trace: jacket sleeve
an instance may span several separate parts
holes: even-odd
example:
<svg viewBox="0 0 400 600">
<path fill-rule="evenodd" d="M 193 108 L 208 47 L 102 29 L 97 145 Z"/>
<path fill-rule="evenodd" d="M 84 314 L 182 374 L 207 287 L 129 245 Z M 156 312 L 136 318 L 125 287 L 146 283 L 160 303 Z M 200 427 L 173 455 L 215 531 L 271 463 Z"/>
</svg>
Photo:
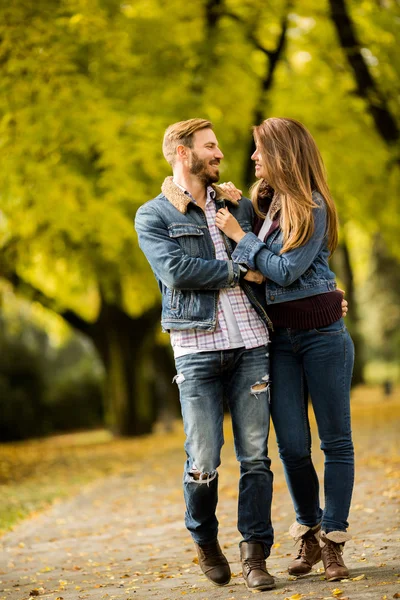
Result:
<svg viewBox="0 0 400 600">
<path fill-rule="evenodd" d="M 144 205 L 136 212 L 135 224 L 140 246 L 157 278 L 170 288 L 179 289 L 218 289 L 235 287 L 239 282 L 240 273 L 239 266 L 232 261 L 226 261 L 214 259 L 210 260 L 190 256 L 184 253 L 177 240 L 169 236 L 168 228 L 162 218 L 154 208 L 148 205 Z"/>
<path fill-rule="evenodd" d="M 283 287 L 289 286 L 291 284 L 307 271 L 316 258 L 325 242 L 326 225 L 327 217 L 326 205 L 323 200 L 317 207 L 313 209 L 314 221 L 314 231 L 312 236 L 308 242 L 300 247 L 289 251 L 281 255 L 275 255 L 254 233 L 247 233 L 238 244 L 233 253 L 232 257 L 235 262 L 244 263 L 249 269 L 257 269 L 266 277 Z"/>
</svg>

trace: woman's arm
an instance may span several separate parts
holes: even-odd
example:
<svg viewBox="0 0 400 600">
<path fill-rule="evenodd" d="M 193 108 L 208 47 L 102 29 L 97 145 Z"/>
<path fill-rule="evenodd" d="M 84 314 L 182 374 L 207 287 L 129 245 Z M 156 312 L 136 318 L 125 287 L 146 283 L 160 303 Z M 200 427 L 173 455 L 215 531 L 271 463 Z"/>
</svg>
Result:
<svg viewBox="0 0 400 600">
<path fill-rule="evenodd" d="M 311 265 L 323 246 L 326 230 L 326 206 L 323 202 L 313 209 L 314 223 L 314 231 L 310 240 L 302 246 L 280 255 L 274 254 L 255 234 L 243 232 L 233 215 L 226 215 L 227 210 L 223 209 L 218 213 L 216 222 L 218 227 L 232 239 L 238 243 L 232 255 L 233 261 L 244 264 L 252 270 L 257 269 L 267 278 L 284 287 L 288 286 L 301 276 Z"/>
</svg>

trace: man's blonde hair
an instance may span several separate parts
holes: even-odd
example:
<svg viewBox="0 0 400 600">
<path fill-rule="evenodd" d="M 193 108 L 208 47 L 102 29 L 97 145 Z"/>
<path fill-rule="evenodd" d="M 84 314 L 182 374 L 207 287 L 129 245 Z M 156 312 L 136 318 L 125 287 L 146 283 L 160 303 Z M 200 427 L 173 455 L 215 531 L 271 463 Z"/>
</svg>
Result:
<svg viewBox="0 0 400 600">
<path fill-rule="evenodd" d="M 190 148 L 193 148 L 193 136 L 195 132 L 204 129 L 213 129 L 213 126 L 211 122 L 207 120 L 199 118 L 194 118 L 188 120 L 175 123 L 168 127 L 165 132 L 163 142 L 163 153 L 165 158 L 170 165 L 173 166 L 176 158 L 176 150 L 179 145 L 183 145 Z"/>
</svg>

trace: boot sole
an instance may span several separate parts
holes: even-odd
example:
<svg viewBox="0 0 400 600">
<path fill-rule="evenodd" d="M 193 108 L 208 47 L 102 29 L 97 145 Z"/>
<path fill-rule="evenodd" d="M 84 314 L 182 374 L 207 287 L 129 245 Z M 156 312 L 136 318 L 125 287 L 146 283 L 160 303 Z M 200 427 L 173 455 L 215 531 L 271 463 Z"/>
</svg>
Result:
<svg viewBox="0 0 400 600">
<path fill-rule="evenodd" d="M 226 582 L 220 583 L 214 581 L 206 576 L 209 582 L 210 581 L 214 586 L 218 587 L 222 587 L 227 586 L 230 582 L 231 579 L 227 580 Z"/>
<path fill-rule="evenodd" d="M 329 582 L 336 581 L 340 581 L 344 579 L 346 579 L 349 577 L 347 576 L 342 576 L 338 577 L 334 577 L 328 578 L 330 579 L 324 578 Z"/>
<path fill-rule="evenodd" d="M 260 586 L 256 587 L 249 587 L 246 582 L 246 588 L 250 591 L 265 591 L 273 589 L 277 588 L 276 587 L 276 583 L 271 584 L 267 586 L 267 585 Z"/>
</svg>

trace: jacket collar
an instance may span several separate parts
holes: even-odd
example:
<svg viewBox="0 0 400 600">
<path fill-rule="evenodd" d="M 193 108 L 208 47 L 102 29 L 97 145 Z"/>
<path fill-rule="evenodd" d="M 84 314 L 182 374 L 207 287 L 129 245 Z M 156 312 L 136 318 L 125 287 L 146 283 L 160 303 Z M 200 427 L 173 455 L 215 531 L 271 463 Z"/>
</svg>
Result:
<svg viewBox="0 0 400 600">
<path fill-rule="evenodd" d="M 182 189 L 173 182 L 173 177 L 169 176 L 164 181 L 161 188 L 163 194 L 177 210 L 183 214 L 186 214 L 188 205 L 191 201 L 191 197 L 183 192 Z M 222 189 L 217 184 L 212 184 L 211 186 L 215 192 L 216 196 L 216 200 L 223 200 L 237 206 L 239 201 L 234 201 L 226 197 Z"/>
<path fill-rule="evenodd" d="M 269 218 L 273 221 L 277 218 L 278 214 L 281 210 L 282 206 L 282 203 L 281 198 L 279 194 L 275 194 L 273 198 L 269 208 L 268 213 Z"/>
</svg>

